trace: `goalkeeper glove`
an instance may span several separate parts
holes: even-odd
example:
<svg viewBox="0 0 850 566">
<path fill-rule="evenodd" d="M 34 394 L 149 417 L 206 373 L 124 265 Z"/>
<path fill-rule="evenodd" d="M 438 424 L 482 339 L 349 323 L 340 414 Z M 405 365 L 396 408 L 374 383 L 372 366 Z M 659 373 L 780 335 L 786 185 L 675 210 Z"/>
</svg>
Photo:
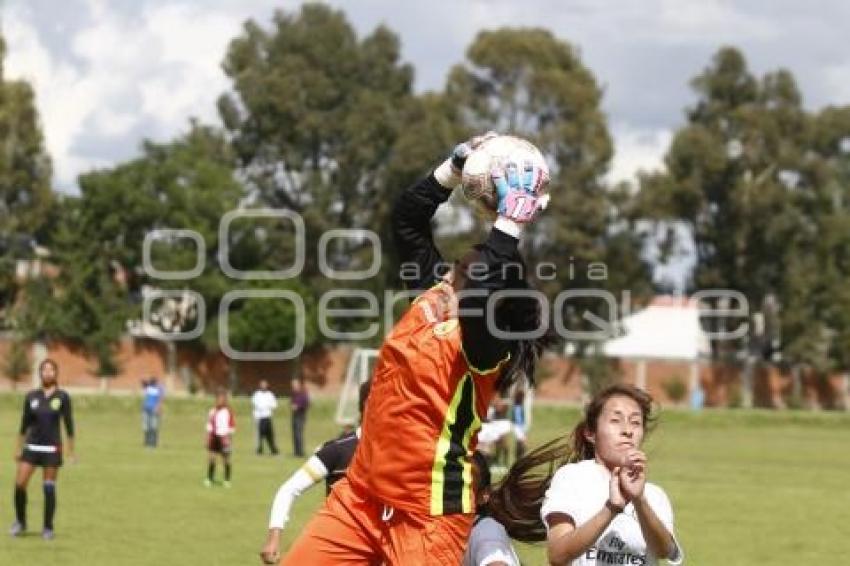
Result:
<svg viewBox="0 0 850 566">
<path fill-rule="evenodd" d="M 483 143 L 488 140 L 498 136 L 496 132 L 490 131 L 482 135 L 475 136 L 457 145 L 454 149 L 449 157 L 439 166 L 435 169 L 434 174 L 438 182 L 446 189 L 453 189 L 460 184 L 462 171 L 466 160 L 473 151 Z"/>
<path fill-rule="evenodd" d="M 521 172 L 515 163 L 508 163 L 502 168 L 494 168 L 491 172 L 491 176 L 498 195 L 498 216 L 519 224 L 526 224 L 532 222 L 541 210 L 545 209 L 549 201 L 549 195 L 544 193 L 549 180 L 548 169 L 544 166 L 537 166 L 530 162 L 524 162 Z"/>
</svg>

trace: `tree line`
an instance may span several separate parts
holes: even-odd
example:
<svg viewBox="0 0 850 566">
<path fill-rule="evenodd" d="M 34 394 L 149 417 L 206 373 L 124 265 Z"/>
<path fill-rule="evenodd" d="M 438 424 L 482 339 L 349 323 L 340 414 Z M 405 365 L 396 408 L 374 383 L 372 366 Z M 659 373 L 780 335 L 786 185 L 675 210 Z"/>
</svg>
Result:
<svg viewBox="0 0 850 566">
<path fill-rule="evenodd" d="M 26 340 L 68 339 L 96 353 L 103 374 L 115 373 L 114 347 L 130 320 L 139 319 L 146 289 L 191 289 L 205 298 L 207 330 L 191 343 L 197 348 L 218 348 L 217 315 L 222 298 L 232 289 L 290 290 L 304 297 L 309 321 L 304 334 L 305 347 L 319 347 L 328 341 L 316 327 L 315 310 L 321 295 L 341 284 L 323 275 L 316 253 L 321 235 L 338 228 L 373 230 L 383 242 L 379 274 L 344 287 L 377 293 L 400 286 L 397 263 L 389 242 L 390 207 L 395 195 L 445 156 L 454 143 L 476 132 L 492 129 L 524 136 L 538 145 L 552 165 L 552 205 L 524 243 L 528 263 L 551 262 L 565 267 L 537 285 L 550 297 L 564 289 L 604 289 L 619 297 L 627 290 L 638 304 L 669 287 L 656 278 L 646 248 L 659 243 L 662 263 L 676 252 L 684 232 L 695 246 L 696 264 L 685 291 L 713 288 L 736 289 L 748 299 L 756 332 L 714 348 L 717 358 L 808 366 L 822 372 L 850 370 L 850 215 L 850 106 L 807 111 L 792 73 L 781 69 L 756 77 L 737 48 L 723 46 L 691 81 L 695 97 L 664 158 L 665 170 L 641 174 L 635 183 L 610 183 L 606 178 L 614 148 L 601 105 L 603 90 L 573 44 L 542 28 L 481 30 L 438 92 L 414 93 L 414 68 L 401 59 L 401 37 L 383 25 L 360 38 L 342 11 L 308 3 L 296 11 L 277 11 L 268 24 L 249 20 L 230 43 L 221 66 L 232 86 L 217 99 L 222 127 L 190 120 L 184 133 L 168 142 L 145 141 L 137 158 L 78 176 L 78 196 L 51 191 L 51 167 L 30 85 L 2 76 L 3 44 L 0 53 L 0 324 Z M 286 302 L 235 302 L 229 318 L 231 346 L 244 350 L 284 350 L 294 345 L 293 310 Z M 162 229 L 190 229 L 203 236 L 203 270 L 189 281 L 154 278 L 144 270 L 145 236 Z M 269 218 L 238 218 L 231 223 L 226 242 L 219 242 L 221 217 L 237 209 L 291 209 L 303 219 L 307 254 L 300 276 L 285 280 L 236 280 L 221 271 L 219 254 L 226 243 L 229 266 L 242 271 L 269 271 L 290 266 L 298 251 L 292 224 Z M 437 239 L 447 258 L 457 257 L 485 225 L 461 200 L 455 199 L 454 217 L 443 223 Z M 153 242 L 149 258 L 158 270 L 190 270 L 198 251 L 185 240 Z M 374 259 L 367 241 L 335 240 L 327 259 L 335 269 L 362 269 Z M 596 329 L 583 311 L 607 317 L 606 306 L 589 298 L 573 301 L 563 315 L 572 329 Z M 16 262 L 40 257 L 52 268 L 35 277 L 16 277 Z M 579 358 L 592 360 L 595 344 L 579 341 L 571 345 Z M 607 265 L 605 279 L 588 277 L 590 265 Z M 368 320 L 346 319 L 340 329 L 363 329 Z M 336 306 L 362 307 L 362 301 L 341 297 Z"/>
</svg>

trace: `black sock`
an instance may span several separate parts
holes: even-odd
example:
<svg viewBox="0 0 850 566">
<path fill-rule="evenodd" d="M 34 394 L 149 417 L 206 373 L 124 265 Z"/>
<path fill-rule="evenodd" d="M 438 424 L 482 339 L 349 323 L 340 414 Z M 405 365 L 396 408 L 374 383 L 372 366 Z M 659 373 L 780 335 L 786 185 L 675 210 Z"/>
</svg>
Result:
<svg viewBox="0 0 850 566">
<path fill-rule="evenodd" d="M 14 495 L 15 504 L 16 518 L 18 523 L 23 526 L 26 526 L 26 516 L 27 494 L 26 490 L 23 488 L 15 486 L 15 497 Z"/>
<path fill-rule="evenodd" d="M 228 461 L 224 464 L 225 474 L 225 481 L 230 481 L 231 475 L 231 465 Z"/>
<path fill-rule="evenodd" d="M 208 469 L 207 476 L 209 481 L 213 481 L 215 473 L 215 463 L 211 461 L 208 465 Z"/>
<path fill-rule="evenodd" d="M 47 481 L 43 483 L 44 497 L 44 528 L 46 529 L 53 530 L 53 520 L 56 509 L 56 492 L 55 483 L 52 481 Z"/>
</svg>

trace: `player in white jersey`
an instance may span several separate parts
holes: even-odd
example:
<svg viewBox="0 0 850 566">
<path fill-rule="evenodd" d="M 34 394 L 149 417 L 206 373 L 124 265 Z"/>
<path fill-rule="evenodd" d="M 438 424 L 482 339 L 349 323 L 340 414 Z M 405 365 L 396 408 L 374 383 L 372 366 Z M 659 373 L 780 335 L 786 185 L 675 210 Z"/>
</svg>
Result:
<svg viewBox="0 0 850 566">
<path fill-rule="evenodd" d="M 281 534 L 288 520 L 291 508 L 296 499 L 305 491 L 314 485 L 324 480 L 326 485 L 326 495 L 330 494 L 331 488 L 336 482 L 344 477 L 361 435 L 361 430 L 359 425 L 356 430 L 348 432 L 321 445 L 314 453 L 277 491 L 272 506 L 267 538 L 260 552 L 260 557 L 264 564 L 276 564 L 280 558 Z M 371 388 L 371 379 L 360 385 L 358 409 L 361 416 Z"/>
<path fill-rule="evenodd" d="M 272 419 L 274 411 L 278 405 L 275 394 L 269 389 L 267 381 L 264 379 L 259 382 L 259 386 L 252 396 L 253 416 L 255 421 L 256 433 L 256 453 L 260 456 L 263 452 L 263 446 L 264 442 L 268 445 L 272 455 L 278 455 L 278 449 L 276 445 Z"/>
<path fill-rule="evenodd" d="M 477 509 L 475 521 L 467 543 L 467 547 L 461 566 L 520 566 L 520 562 L 504 526 L 490 516 L 488 505 L 491 488 L 491 481 L 490 464 L 487 457 L 483 452 L 476 450 L 472 455 L 473 467 L 473 480 L 475 484 Z"/>
<path fill-rule="evenodd" d="M 569 437 L 558 439 L 531 452 L 516 462 L 503 481 L 491 496 L 488 508 L 514 539 L 529 541 L 546 540 L 549 563 L 554 565 L 593 566 L 611 564 L 655 565 L 663 558 L 671 564 L 682 564 L 683 552 L 674 535 L 672 507 L 666 494 L 659 486 L 647 482 L 648 460 L 640 448 L 649 424 L 652 420 L 653 400 L 645 391 L 626 385 L 614 385 L 597 394 L 586 407 L 584 417 Z"/>
</svg>

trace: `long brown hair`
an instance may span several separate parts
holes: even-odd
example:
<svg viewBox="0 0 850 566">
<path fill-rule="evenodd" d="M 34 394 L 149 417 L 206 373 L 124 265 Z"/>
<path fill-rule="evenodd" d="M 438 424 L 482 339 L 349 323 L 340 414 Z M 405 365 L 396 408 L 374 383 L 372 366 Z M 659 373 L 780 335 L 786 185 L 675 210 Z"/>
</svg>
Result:
<svg viewBox="0 0 850 566">
<path fill-rule="evenodd" d="M 546 319 L 545 331 L 539 337 L 512 340 L 510 359 L 498 379 L 496 386 L 499 392 L 505 394 L 517 383 L 524 379 L 531 385 L 535 385 L 535 376 L 538 363 L 546 349 L 553 347 L 557 341 L 557 336 Z M 500 300 L 495 309 L 495 323 L 500 330 L 512 333 L 534 332 L 541 328 L 544 318 L 540 302 L 532 295 L 520 295 Z M 529 281 L 528 268 L 521 257 L 518 264 L 519 269 L 506 269 L 502 275 L 511 281 L 507 288 L 531 292 L 539 290 Z M 476 244 L 472 248 L 477 255 L 484 249 L 484 244 Z M 476 254 L 470 261 L 478 259 Z"/>
<path fill-rule="evenodd" d="M 54 371 L 58 377 L 59 368 L 57 363 L 54 359 L 50 358 L 44 358 L 40 363 L 38 367 L 39 373 L 40 374 L 43 367 L 49 365 L 53 367 Z"/>
<path fill-rule="evenodd" d="M 575 426 L 570 435 L 557 438 L 531 451 L 512 465 L 507 474 L 493 489 L 487 504 L 489 515 L 503 525 L 511 538 L 525 542 L 538 542 L 546 540 L 547 532 L 540 515 L 544 498 L 555 472 L 563 465 L 595 457 L 594 445 L 586 439 L 587 432 L 595 432 L 599 418 L 607 401 L 613 396 L 624 396 L 633 399 L 641 408 L 644 431 L 648 431 L 651 423 L 655 420 L 653 399 L 648 393 L 634 386 L 623 384 L 616 384 L 606 388 L 593 397 L 585 408 L 582 420 Z"/>
<path fill-rule="evenodd" d="M 53 368 L 54 376 L 53 387 L 58 387 L 59 371 L 59 367 L 57 363 L 54 359 L 50 358 L 46 358 L 40 362 L 38 366 L 38 374 L 39 380 L 43 382 L 42 372 L 44 367 L 49 365 Z"/>
</svg>

